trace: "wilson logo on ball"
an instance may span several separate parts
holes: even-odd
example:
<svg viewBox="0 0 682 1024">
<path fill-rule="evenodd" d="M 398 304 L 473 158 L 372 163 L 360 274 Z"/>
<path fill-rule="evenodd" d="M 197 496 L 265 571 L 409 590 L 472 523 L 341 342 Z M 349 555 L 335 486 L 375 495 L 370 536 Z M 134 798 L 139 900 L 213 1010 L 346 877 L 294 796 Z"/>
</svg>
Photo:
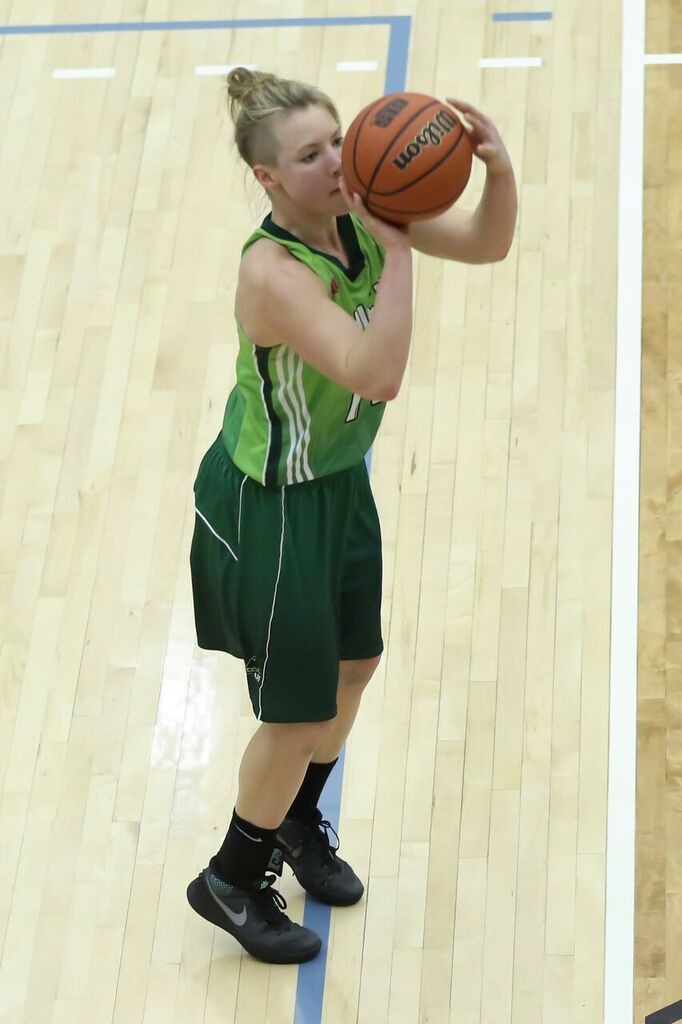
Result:
<svg viewBox="0 0 682 1024">
<path fill-rule="evenodd" d="M 383 128 L 388 127 L 395 118 L 407 105 L 406 101 L 399 99 L 395 99 L 378 111 L 374 119 L 374 124 L 379 127 Z"/>
<path fill-rule="evenodd" d="M 427 123 L 406 147 L 392 162 L 399 170 L 403 170 L 421 153 L 422 149 L 428 146 L 440 146 L 443 139 L 460 123 L 457 119 L 446 111 L 441 109 L 435 117 Z"/>
</svg>

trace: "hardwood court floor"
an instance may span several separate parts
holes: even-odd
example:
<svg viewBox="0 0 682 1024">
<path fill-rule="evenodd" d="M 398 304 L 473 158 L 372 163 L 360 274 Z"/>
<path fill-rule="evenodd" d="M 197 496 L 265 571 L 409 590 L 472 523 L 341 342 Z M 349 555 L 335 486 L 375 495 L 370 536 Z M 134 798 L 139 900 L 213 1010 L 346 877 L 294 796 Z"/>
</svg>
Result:
<svg viewBox="0 0 682 1024">
<path fill-rule="evenodd" d="M 0 377 L 2 714 L 0 740 L 0 942 L 0 1018 L 4 1024 L 181 1024 L 292 1021 L 297 972 L 258 965 L 188 911 L 184 887 L 217 847 L 233 804 L 238 760 L 253 728 L 239 665 L 195 648 L 187 563 L 192 523 L 191 483 L 201 454 L 217 433 L 236 355 L 232 311 L 239 247 L 264 210 L 234 158 L 219 80 L 194 76 L 194 66 L 248 61 L 317 83 L 338 99 L 345 120 L 383 89 L 388 30 L 332 28 L 6 38 L 0 42 Z M 374 454 L 373 479 L 386 539 L 385 656 L 348 746 L 340 830 L 345 854 L 368 879 L 367 901 L 332 918 L 323 1020 L 369 1024 L 596 1024 L 602 1010 L 614 381 L 620 29 L 617 1 L 557 3 L 553 23 L 494 25 L 492 3 L 294 3 L 114 0 L 96 4 L 99 21 L 410 13 L 413 17 L 408 87 L 478 101 L 505 134 L 518 174 L 522 213 L 512 254 L 495 267 L 465 267 L 418 259 L 414 353 L 401 395 L 390 407 Z M 0 2 L 0 23 L 93 21 L 92 1 Z M 542 56 L 542 68 L 480 71 L 479 56 Z M 116 66 L 109 81 L 52 81 L 53 68 Z M 336 62 L 378 59 L 377 72 L 343 74 Z M 304 911 L 300 891 L 289 877 L 282 886 L 295 917 Z M 478 170 L 464 204 L 475 202 L 483 180 Z"/>
<path fill-rule="evenodd" d="M 644 227 L 641 511 L 640 515 L 640 615 L 639 640 L 637 852 L 637 896 L 635 978 L 636 1020 L 682 999 L 682 583 L 680 564 L 682 534 L 680 530 L 682 453 L 681 357 L 679 352 L 682 323 L 682 252 L 679 245 L 682 223 L 682 66 L 646 68 L 646 95 Z M 682 53 L 682 17 L 678 6 L 668 0 L 650 0 L 647 9 L 647 53 Z"/>
</svg>

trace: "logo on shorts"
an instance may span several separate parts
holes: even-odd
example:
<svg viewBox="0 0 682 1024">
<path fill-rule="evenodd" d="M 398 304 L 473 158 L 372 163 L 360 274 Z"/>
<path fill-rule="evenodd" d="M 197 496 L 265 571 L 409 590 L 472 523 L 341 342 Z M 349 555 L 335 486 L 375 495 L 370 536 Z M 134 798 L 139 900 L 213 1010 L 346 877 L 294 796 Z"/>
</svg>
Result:
<svg viewBox="0 0 682 1024">
<path fill-rule="evenodd" d="M 262 673 L 260 667 L 257 663 L 255 657 L 252 657 L 246 664 L 246 669 L 247 677 L 252 677 L 256 683 L 261 683 Z"/>
</svg>

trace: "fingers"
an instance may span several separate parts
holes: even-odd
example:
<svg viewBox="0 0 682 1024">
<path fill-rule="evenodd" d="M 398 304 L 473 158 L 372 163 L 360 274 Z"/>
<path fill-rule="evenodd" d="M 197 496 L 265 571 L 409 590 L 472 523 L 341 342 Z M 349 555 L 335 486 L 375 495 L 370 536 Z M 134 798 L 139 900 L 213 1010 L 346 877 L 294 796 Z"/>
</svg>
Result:
<svg viewBox="0 0 682 1024">
<path fill-rule="evenodd" d="M 466 115 L 469 121 L 477 120 L 482 125 L 493 128 L 493 122 L 484 114 L 470 103 L 453 97 L 446 97 L 446 102 L 453 106 Z"/>
<path fill-rule="evenodd" d="M 339 187 L 349 207 L 360 213 L 366 212 L 364 205 L 360 197 L 357 193 L 351 192 L 342 176 L 339 180 Z"/>
<path fill-rule="evenodd" d="M 342 193 L 348 204 L 350 209 L 366 222 L 375 220 L 373 216 L 367 209 L 359 194 L 355 192 L 351 193 L 345 183 L 341 186 Z"/>
<path fill-rule="evenodd" d="M 467 114 L 471 113 L 479 117 L 485 116 L 477 108 L 467 101 L 448 96 L 446 98 L 446 102 L 451 105 Z"/>
<path fill-rule="evenodd" d="M 344 198 L 350 209 L 354 207 L 354 199 L 343 177 L 339 178 L 339 187 Z"/>
<path fill-rule="evenodd" d="M 468 132 L 472 145 L 476 146 L 485 145 L 495 145 L 499 142 L 499 137 L 494 127 L 487 122 L 480 119 L 473 115 L 468 115 L 469 125 L 464 125 Z"/>
</svg>

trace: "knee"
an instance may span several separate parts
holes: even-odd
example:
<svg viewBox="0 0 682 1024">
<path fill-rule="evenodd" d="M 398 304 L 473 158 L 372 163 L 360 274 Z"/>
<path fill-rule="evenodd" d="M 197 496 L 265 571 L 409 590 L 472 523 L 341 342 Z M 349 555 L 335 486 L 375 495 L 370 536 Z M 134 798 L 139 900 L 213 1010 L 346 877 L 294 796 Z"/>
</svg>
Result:
<svg viewBox="0 0 682 1024">
<path fill-rule="evenodd" d="M 331 729 L 334 719 L 326 721 L 305 723 L 290 723 L 273 725 L 269 726 L 273 732 L 278 743 L 287 747 L 291 752 L 308 759 L 312 758 L 315 751 L 324 740 Z"/>
<path fill-rule="evenodd" d="M 361 686 L 364 688 L 371 679 L 380 663 L 381 657 L 378 656 L 374 658 L 344 661 L 340 662 L 339 681 L 348 685 Z"/>
</svg>

